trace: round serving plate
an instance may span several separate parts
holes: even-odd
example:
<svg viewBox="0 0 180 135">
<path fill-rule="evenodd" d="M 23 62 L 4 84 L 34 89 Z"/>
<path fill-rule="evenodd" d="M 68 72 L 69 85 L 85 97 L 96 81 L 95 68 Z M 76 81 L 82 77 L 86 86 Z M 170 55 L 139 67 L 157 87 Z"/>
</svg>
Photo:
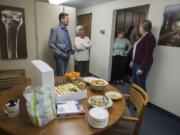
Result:
<svg viewBox="0 0 180 135">
<path fill-rule="evenodd" d="M 122 98 L 123 97 L 122 94 L 119 93 L 114 91 L 109 91 L 105 93 L 105 96 L 113 100 L 118 100 Z"/>
<path fill-rule="evenodd" d="M 93 96 L 88 99 L 88 104 L 92 107 L 98 107 L 105 108 L 109 108 L 113 105 L 113 101 L 105 96 L 99 95 L 95 95 L 97 96 Z M 101 101 L 105 101 L 102 103 L 105 105 L 100 104 L 103 102 Z M 93 103 L 94 100 L 96 103 Z"/>
</svg>

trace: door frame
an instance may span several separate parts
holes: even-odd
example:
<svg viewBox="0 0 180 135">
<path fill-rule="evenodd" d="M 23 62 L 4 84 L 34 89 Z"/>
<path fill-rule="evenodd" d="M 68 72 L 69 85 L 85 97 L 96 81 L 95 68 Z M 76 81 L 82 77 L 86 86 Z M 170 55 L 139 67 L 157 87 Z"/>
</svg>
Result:
<svg viewBox="0 0 180 135">
<path fill-rule="evenodd" d="M 113 14 L 112 25 L 111 37 L 110 52 L 109 60 L 108 75 L 108 81 L 112 80 L 111 79 L 112 65 L 112 58 L 113 58 L 112 54 L 113 48 L 112 44 L 113 44 L 116 31 L 116 24 L 117 14 L 118 10 L 123 10 L 128 9 L 135 8 L 143 6 L 148 6 L 147 18 L 148 18 L 150 6 L 150 4 L 146 4 L 144 5 L 143 5 L 131 7 L 126 8 L 118 9 L 113 10 Z"/>
</svg>

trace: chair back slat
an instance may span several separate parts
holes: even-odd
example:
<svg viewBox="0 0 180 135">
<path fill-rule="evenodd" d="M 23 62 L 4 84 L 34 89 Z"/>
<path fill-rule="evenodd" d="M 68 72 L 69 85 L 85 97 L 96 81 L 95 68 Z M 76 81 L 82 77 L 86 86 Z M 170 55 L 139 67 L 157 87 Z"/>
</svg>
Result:
<svg viewBox="0 0 180 135">
<path fill-rule="evenodd" d="M 12 79 L 17 79 L 25 77 L 25 69 L 8 69 L 6 70 L 0 70 L 0 81 Z"/>
<path fill-rule="evenodd" d="M 25 76 L 25 69 L 6 69 L 4 70 L 0 70 L 0 90 L 3 90 L 8 89 L 18 84 L 20 84 L 26 82 L 28 78 Z"/>
<path fill-rule="evenodd" d="M 134 104 L 136 108 L 138 113 L 139 113 L 143 105 L 143 102 L 142 101 L 144 100 L 142 96 L 138 93 L 136 91 L 132 91 L 130 94 L 131 96 L 130 97 L 130 101 Z"/>
<path fill-rule="evenodd" d="M 135 84 L 132 84 L 132 86 L 130 94 L 130 99 L 129 97 L 130 100 L 135 106 L 137 110 L 138 115 L 142 110 L 144 107 L 145 106 L 147 105 L 148 100 L 148 96 L 146 92 L 140 87 Z"/>
</svg>

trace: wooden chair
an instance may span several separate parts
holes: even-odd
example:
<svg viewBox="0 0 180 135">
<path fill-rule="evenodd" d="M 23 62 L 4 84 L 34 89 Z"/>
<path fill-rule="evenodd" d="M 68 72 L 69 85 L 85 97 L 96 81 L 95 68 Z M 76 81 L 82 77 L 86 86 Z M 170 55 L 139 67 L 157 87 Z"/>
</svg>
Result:
<svg viewBox="0 0 180 135">
<path fill-rule="evenodd" d="M 7 132 L 2 129 L 0 129 L 0 135 L 11 135 L 11 134 Z"/>
<path fill-rule="evenodd" d="M 26 82 L 28 78 L 25 76 L 25 69 L 9 69 L 5 70 L 0 70 L 0 90 L 4 90 L 12 87 L 15 85 Z"/>
<path fill-rule="evenodd" d="M 11 95 L 11 96 L 4 96 L 3 99 L 5 97 L 5 99 L 3 100 L 8 101 L 13 98 L 14 99 L 16 99 L 20 97 L 21 95 L 22 97 L 22 93 L 21 91 L 20 93 L 18 88 L 17 90 L 12 92 Z M 24 79 L 19 79 L 21 80 L 21 84 L 22 84 L 26 86 L 31 85 L 32 84 L 31 79 L 25 77 Z M 0 135 L 11 135 L 13 134 L 9 133 L 6 131 L 0 128 Z M 1 95 L 8 95 L 9 92 L 8 92 L 4 90 L 5 91 L 0 92 L 0 96 L 2 99 Z M 3 115 L 1 114 L 2 112 L 4 116 L 4 112 L 2 111 L 0 111 L 0 115 Z"/>
<path fill-rule="evenodd" d="M 127 107 L 125 112 L 121 119 L 109 129 L 104 133 L 101 135 L 138 135 L 139 133 L 140 128 L 144 113 L 146 107 L 148 102 L 148 94 L 140 87 L 135 84 L 132 84 L 132 87 L 130 92 L 129 95 L 125 94 L 123 94 L 127 100 Z M 128 107 L 128 104 L 129 106 L 131 102 L 135 107 L 136 113 L 136 115 L 134 116 L 132 116 Z"/>
</svg>

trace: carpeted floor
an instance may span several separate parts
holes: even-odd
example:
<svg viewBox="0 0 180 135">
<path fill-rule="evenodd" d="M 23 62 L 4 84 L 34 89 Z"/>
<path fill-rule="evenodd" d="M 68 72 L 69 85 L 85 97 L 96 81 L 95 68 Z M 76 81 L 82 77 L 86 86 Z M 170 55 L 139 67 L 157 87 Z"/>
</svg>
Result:
<svg viewBox="0 0 180 135">
<path fill-rule="evenodd" d="M 180 118 L 176 118 L 171 116 L 167 114 L 162 111 L 160 111 L 154 107 L 150 106 L 149 105 L 146 109 L 144 116 L 143 121 L 141 126 L 140 135 L 180 135 Z M 125 86 L 121 85 L 113 85 L 117 88 L 123 93 L 128 93 L 130 89 L 131 86 L 128 84 L 123 85 Z"/>
</svg>

